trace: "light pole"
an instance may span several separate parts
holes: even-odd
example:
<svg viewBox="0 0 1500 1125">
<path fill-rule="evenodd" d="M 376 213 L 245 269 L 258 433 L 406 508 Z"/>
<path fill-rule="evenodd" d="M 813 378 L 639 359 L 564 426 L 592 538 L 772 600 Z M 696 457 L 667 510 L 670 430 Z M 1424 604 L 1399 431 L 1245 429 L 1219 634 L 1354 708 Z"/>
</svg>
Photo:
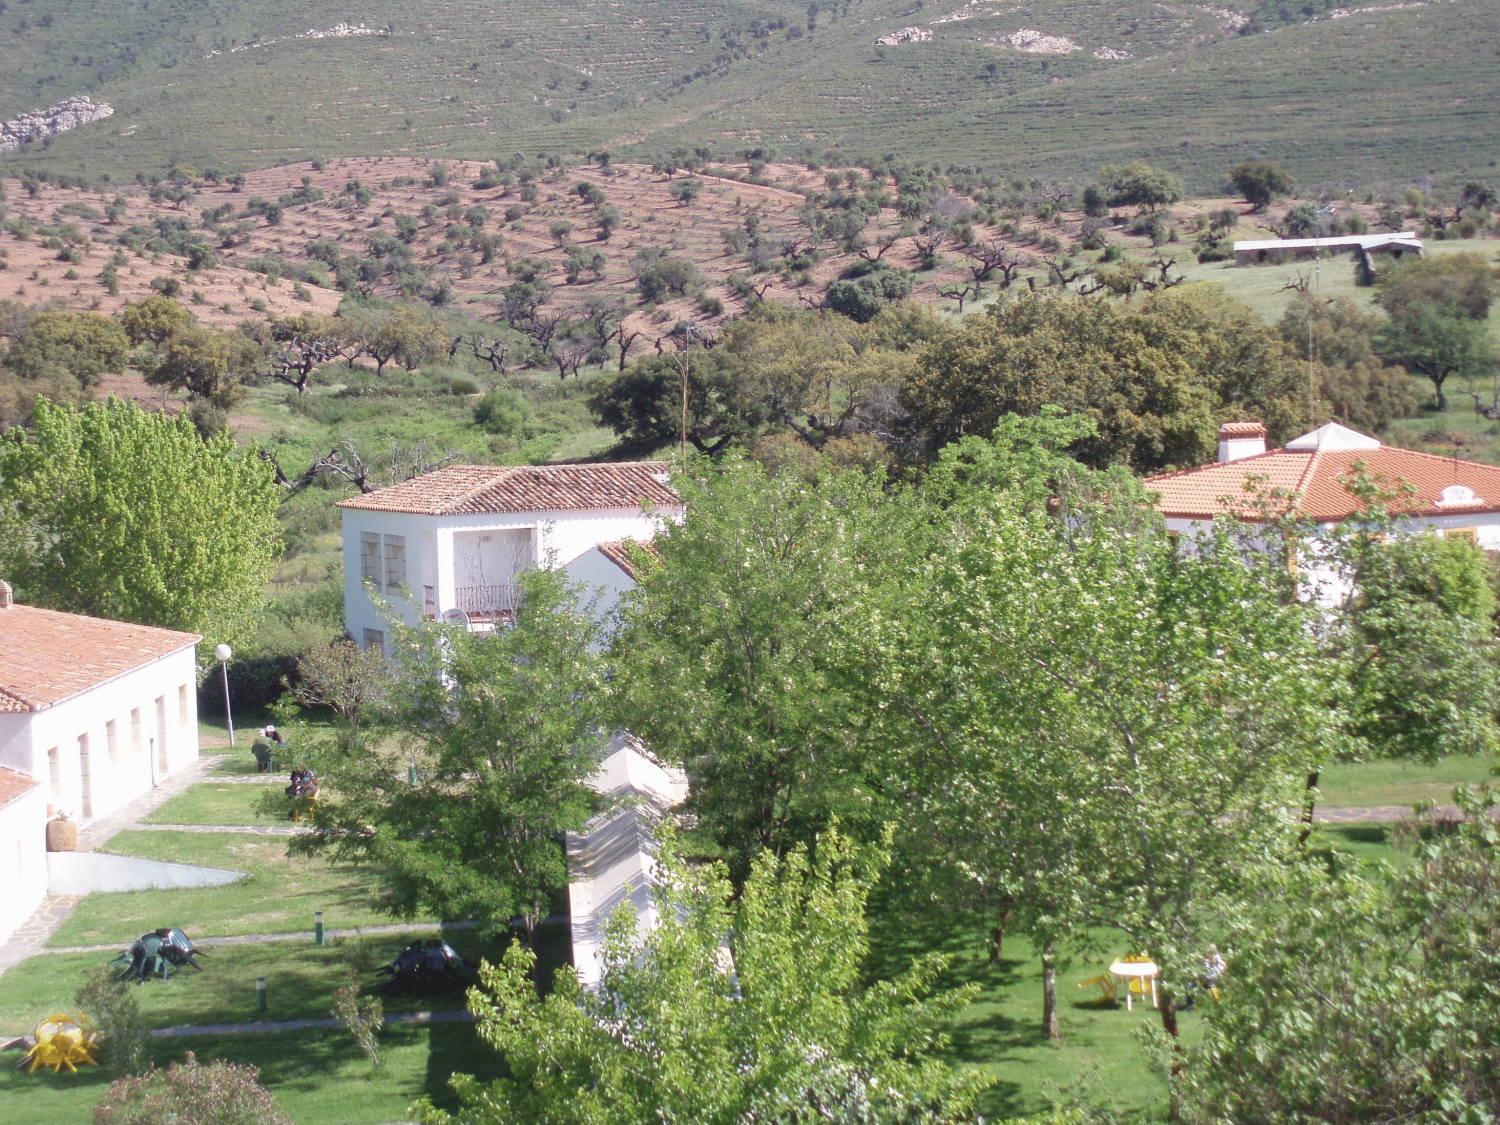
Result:
<svg viewBox="0 0 1500 1125">
<path fill-rule="evenodd" d="M 226 712 L 226 721 L 230 747 L 235 748 L 235 734 L 231 710 L 229 688 L 227 677 L 227 664 L 232 656 L 232 649 L 227 643 L 219 643 L 215 649 L 215 655 L 221 665 L 221 670 Z"/>
</svg>

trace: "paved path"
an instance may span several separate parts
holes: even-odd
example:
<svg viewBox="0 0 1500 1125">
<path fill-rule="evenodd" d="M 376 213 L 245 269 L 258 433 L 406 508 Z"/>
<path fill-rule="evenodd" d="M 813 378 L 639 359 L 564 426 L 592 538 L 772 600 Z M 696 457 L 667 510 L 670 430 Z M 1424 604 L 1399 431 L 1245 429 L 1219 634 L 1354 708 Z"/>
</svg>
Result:
<svg viewBox="0 0 1500 1125">
<path fill-rule="evenodd" d="M 242 826 L 210 824 L 183 824 L 139 823 L 129 826 L 134 831 L 162 831 L 203 834 L 227 834 L 273 836 L 294 836 L 308 834 L 314 830 L 309 826 L 301 825 L 248 825 Z"/>
<path fill-rule="evenodd" d="M 325 940 L 413 933 L 438 933 L 456 930 L 472 930 L 480 925 L 475 920 L 437 923 L 412 922 L 345 928 L 325 928 Z M 309 943 L 312 939 L 312 930 L 300 931 L 192 938 L 194 945 L 200 947 L 240 946 L 267 943 Z M 99 945 L 51 946 L 41 951 L 48 954 L 118 953 L 126 942 Z M 562 916 L 551 916 L 544 924 Z"/>
<path fill-rule="evenodd" d="M 150 1036 L 158 1038 L 175 1038 L 207 1036 L 281 1033 L 312 1029 L 337 1029 L 343 1026 L 339 1020 L 331 1018 L 308 1018 L 282 1021 L 257 1021 L 245 1023 L 188 1025 L 158 1028 L 151 1031 Z M 462 1008 L 449 1010 L 390 1013 L 383 1018 L 386 1025 L 422 1025 L 473 1022 L 475 1017 Z"/>
<path fill-rule="evenodd" d="M 274 773 L 243 775 L 236 774 L 214 775 L 203 779 L 216 784 L 287 785 L 287 773 Z"/>
<path fill-rule="evenodd" d="M 1331 824 L 1387 824 L 1406 820 L 1412 816 L 1412 805 L 1343 806 L 1317 806 L 1314 816 L 1317 822 Z M 1437 805 L 1431 814 L 1439 819 L 1456 820 L 1462 818 L 1463 813 L 1456 805 Z M 1491 814 L 1500 820 L 1500 808 L 1496 808 Z"/>
</svg>

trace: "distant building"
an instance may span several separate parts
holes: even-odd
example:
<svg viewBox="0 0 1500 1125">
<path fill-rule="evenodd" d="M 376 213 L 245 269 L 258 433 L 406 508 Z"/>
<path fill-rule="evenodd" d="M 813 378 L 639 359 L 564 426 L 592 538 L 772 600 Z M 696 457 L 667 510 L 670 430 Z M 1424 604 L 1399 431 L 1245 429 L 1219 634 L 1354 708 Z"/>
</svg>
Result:
<svg viewBox="0 0 1500 1125">
<path fill-rule="evenodd" d="M 1306 260 L 1325 255 L 1351 254 L 1369 266 L 1371 257 L 1377 255 L 1399 259 L 1407 255 L 1422 256 L 1424 243 L 1412 232 L 1310 238 L 1235 241 L 1232 246 L 1238 266 L 1276 263 L 1297 260 Z"/>
<path fill-rule="evenodd" d="M 82 827 L 117 810 L 167 776 L 196 760 L 199 753 L 195 656 L 197 635 L 15 604 L 8 585 L 0 581 L 0 941 L 33 910 L 47 892 L 48 878 L 44 841 L 48 816 L 62 812 Z"/>
<path fill-rule="evenodd" d="M 538 566 L 560 567 L 610 605 L 634 581 L 626 541 L 650 542 L 665 522 L 682 518 L 683 501 L 670 484 L 665 462 L 631 462 L 608 464 L 506 467 L 463 465 L 441 469 L 391 487 L 342 501 L 346 629 L 361 645 L 387 645 L 386 621 L 376 597 L 406 624 L 442 617 L 462 618 L 473 629 L 487 629 L 515 614 L 518 575 Z"/>
<path fill-rule="evenodd" d="M 1267 429 L 1259 422 L 1240 422 L 1221 425 L 1216 463 L 1148 478 L 1145 483 L 1170 532 L 1191 540 L 1223 515 L 1249 522 L 1292 516 L 1309 520 L 1316 528 L 1329 529 L 1363 512 L 1363 503 L 1347 486 L 1361 471 L 1385 489 L 1410 488 L 1412 492 L 1399 502 L 1395 529 L 1408 533 L 1425 531 L 1467 539 L 1488 551 L 1500 551 L 1500 467 L 1383 445 L 1379 440 L 1331 422 L 1276 449 L 1266 450 Z M 1348 588 L 1341 576 L 1317 561 L 1315 543 L 1309 557 L 1301 561 L 1300 572 L 1309 594 L 1327 603 L 1340 597 Z"/>
</svg>

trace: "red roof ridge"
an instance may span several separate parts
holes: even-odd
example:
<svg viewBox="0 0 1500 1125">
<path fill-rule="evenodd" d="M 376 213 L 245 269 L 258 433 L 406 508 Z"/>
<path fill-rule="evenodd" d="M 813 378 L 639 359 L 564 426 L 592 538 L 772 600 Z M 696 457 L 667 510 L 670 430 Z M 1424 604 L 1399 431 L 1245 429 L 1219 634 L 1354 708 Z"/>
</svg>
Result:
<svg viewBox="0 0 1500 1125">
<path fill-rule="evenodd" d="M 1297 450 L 1288 450 L 1284 446 L 1224 462 L 1214 461 L 1157 474 L 1146 478 L 1144 483 L 1148 485 L 1153 481 L 1171 479 L 1231 466 L 1239 466 L 1277 455 L 1297 456 L 1310 458 L 1315 456 L 1315 451 Z"/>
</svg>

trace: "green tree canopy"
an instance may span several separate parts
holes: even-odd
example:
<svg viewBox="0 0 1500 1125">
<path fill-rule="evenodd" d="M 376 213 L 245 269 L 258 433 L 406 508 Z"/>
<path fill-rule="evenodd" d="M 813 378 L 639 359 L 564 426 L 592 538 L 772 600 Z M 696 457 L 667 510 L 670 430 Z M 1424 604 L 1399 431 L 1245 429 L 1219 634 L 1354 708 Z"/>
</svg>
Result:
<svg viewBox="0 0 1500 1125">
<path fill-rule="evenodd" d="M 640 360 L 612 378 L 599 380 L 590 395 L 589 407 L 601 423 L 611 428 L 628 448 L 645 452 L 678 442 L 682 431 L 683 384 L 686 380 L 686 440 L 701 453 L 717 455 L 731 443 L 756 433 L 763 415 L 759 406 L 748 397 L 738 372 L 723 349 L 691 348 L 684 353 L 653 356 Z"/>
<path fill-rule="evenodd" d="M 1400 320 L 1416 306 L 1434 306 L 1451 315 L 1482 322 L 1488 315 L 1495 288 L 1495 269 L 1480 255 L 1468 252 L 1419 258 L 1407 258 L 1381 276 L 1374 299 L 1394 320 Z"/>
<path fill-rule="evenodd" d="M 1095 434 L 1074 451 L 1088 465 L 1126 464 L 1142 472 L 1202 462 L 1213 455 L 1219 420 L 1234 415 L 1263 419 L 1274 434 L 1289 433 L 1307 420 L 1302 375 L 1285 345 L 1250 310 L 1212 291 L 1163 294 L 1135 307 L 1073 297 L 1024 297 L 1000 303 L 935 343 L 921 356 L 900 392 L 918 448 L 929 456 L 962 435 L 988 435 L 1004 414 L 1036 415 L 1047 404 L 1094 420 Z"/>
<path fill-rule="evenodd" d="M 1276 198 L 1289 194 L 1293 187 L 1292 178 L 1285 170 L 1270 161 L 1262 160 L 1250 160 L 1236 165 L 1229 173 L 1230 182 L 1257 211 L 1261 210 Z"/>
<path fill-rule="evenodd" d="M 113 319 L 99 313 L 47 310 L 30 317 L 13 340 L 5 356 L 5 363 L 25 379 L 42 379 L 63 375 L 70 377 L 82 388 L 88 388 L 104 373 L 122 370 L 127 360 L 130 347 L 126 335 Z"/>
<path fill-rule="evenodd" d="M 1381 357 L 1431 381 L 1437 410 L 1445 410 L 1447 406 L 1446 385 L 1454 376 L 1467 382 L 1488 375 L 1496 364 L 1495 346 L 1484 323 L 1433 302 L 1421 301 L 1402 307 L 1377 334 L 1376 347 Z"/>
<path fill-rule="evenodd" d="M 499 963 L 481 969 L 482 992 L 471 994 L 471 1009 L 479 1018 L 479 1035 L 505 1059 L 504 1076 L 486 1082 L 463 1074 L 452 1080 L 462 1106 L 456 1118 L 425 1104 L 420 1116 L 426 1124 L 530 1121 L 590 1125 L 676 1121 L 721 1125 L 758 1121 L 933 1122 L 972 1120 L 974 1099 L 993 1080 L 974 1068 L 955 1068 L 938 1057 L 946 1042 L 939 1026 L 973 996 L 975 985 L 938 993 L 934 986 L 947 961 L 941 954 L 926 954 L 897 978 L 867 985 L 862 972 L 869 949 L 866 901 L 885 859 L 879 852 L 857 850 L 834 831 L 819 839 L 815 852 L 798 847 L 783 858 L 759 852 L 737 901 L 722 864 L 689 868 L 667 846 L 655 892 L 661 922 L 641 943 L 629 907 L 616 913 L 608 926 L 602 987 L 585 993 L 571 968 L 559 971 L 551 994 L 539 1000 L 534 981 L 535 955 L 516 942 Z"/>
<path fill-rule="evenodd" d="M 1408 839 L 1411 861 L 1396 868 L 1383 865 L 1369 874 L 1311 863 L 1266 869 L 1240 911 L 1225 914 L 1219 944 L 1228 963 L 1218 1001 L 1202 1005 L 1203 1040 L 1189 1052 L 1177 1091 L 1183 1119 L 1194 1121 L 1483 1121 L 1500 1101 L 1500 1067 L 1496 1060 L 1494 1014 L 1500 1007 L 1500 979 L 1495 966 L 1496 937 L 1500 932 L 1500 836 L 1482 798 L 1461 796 L 1467 812 L 1459 829 L 1434 832 L 1426 842 Z"/>
<path fill-rule="evenodd" d="M 598 626 L 558 571 L 545 569 L 523 575 L 521 603 L 513 626 L 486 633 L 434 626 L 394 630 L 401 658 L 389 670 L 390 682 L 375 715 L 342 724 L 334 740 L 298 748 L 328 786 L 312 818 L 312 833 L 294 840 L 294 850 L 371 864 L 378 874 L 386 906 L 401 917 L 473 918 L 504 929 L 519 915 L 531 935 L 568 881 L 561 833 L 582 827 L 597 801 L 588 783 L 600 761 Z M 415 768 L 415 784 L 407 781 L 407 765 Z"/>
<path fill-rule="evenodd" d="M 1100 180 L 1104 184 L 1110 205 L 1137 206 L 1143 210 L 1153 211 L 1181 199 L 1185 193 L 1181 179 L 1171 172 L 1138 161 L 1124 164 L 1103 166 L 1100 171 Z"/>
<path fill-rule="evenodd" d="M 24 600 L 60 609 L 200 633 L 211 642 L 243 640 L 255 625 L 282 542 L 276 516 L 279 497 L 269 466 L 222 435 L 203 441 L 187 421 L 150 413 L 112 398 L 80 409 L 37 402 L 33 435 L 12 429 L 0 443 L 0 568 Z"/>
<path fill-rule="evenodd" d="M 892 546 L 882 541 L 881 481 L 860 472 L 822 472 L 809 479 L 790 472 L 773 475 L 757 463 L 732 454 L 713 473 L 697 472 L 677 481 L 687 504 L 687 518 L 654 540 L 661 560 L 648 568 L 622 608 L 623 624 L 615 643 L 616 724 L 637 733 L 658 753 L 686 768 L 691 782 L 691 806 L 728 856 L 734 877 L 744 879 L 752 857 L 764 847 L 783 855 L 793 844 L 809 841 L 837 814 L 854 830 L 870 826 L 875 799 L 864 783 L 856 725 L 850 723 L 846 696 L 834 679 L 843 657 L 833 628 L 861 574 Z"/>
</svg>

